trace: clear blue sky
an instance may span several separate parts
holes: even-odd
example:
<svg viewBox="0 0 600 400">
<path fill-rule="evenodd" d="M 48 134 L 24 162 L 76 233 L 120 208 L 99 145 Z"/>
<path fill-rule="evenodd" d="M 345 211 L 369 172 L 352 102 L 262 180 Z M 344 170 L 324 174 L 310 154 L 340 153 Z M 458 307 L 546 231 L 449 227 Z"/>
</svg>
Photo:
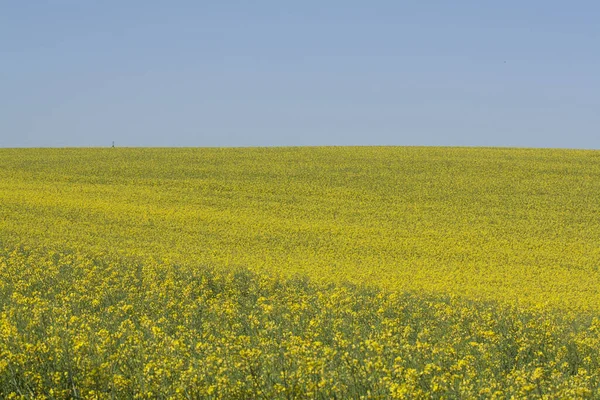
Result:
<svg viewBox="0 0 600 400">
<path fill-rule="evenodd" d="M 22 1 L 0 0 L 0 147 L 109 146 L 114 139 L 117 146 L 260 146 L 283 145 L 435 145 L 600 148 L 600 1 L 358 1 L 346 0 L 260 1 L 198 1 L 78 0 Z"/>
</svg>

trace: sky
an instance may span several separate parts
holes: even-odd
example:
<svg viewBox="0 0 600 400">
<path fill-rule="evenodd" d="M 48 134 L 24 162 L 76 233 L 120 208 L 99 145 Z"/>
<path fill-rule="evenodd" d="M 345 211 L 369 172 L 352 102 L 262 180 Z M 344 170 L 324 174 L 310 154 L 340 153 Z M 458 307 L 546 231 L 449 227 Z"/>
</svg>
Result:
<svg viewBox="0 0 600 400">
<path fill-rule="evenodd" d="M 64 147 L 115 146 L 275 146 L 376 145 L 544 147 L 600 149 L 600 1 L 509 0 L 499 1 L 400 1 L 362 0 L 245 1 L 33 0 L 0 0 L 0 147 Z"/>
</svg>

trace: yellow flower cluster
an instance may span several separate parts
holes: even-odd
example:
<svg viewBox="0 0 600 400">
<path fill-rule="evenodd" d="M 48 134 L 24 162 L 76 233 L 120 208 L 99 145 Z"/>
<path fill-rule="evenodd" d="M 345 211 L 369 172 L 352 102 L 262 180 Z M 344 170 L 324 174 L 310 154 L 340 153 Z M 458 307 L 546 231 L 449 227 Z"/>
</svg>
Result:
<svg viewBox="0 0 600 400">
<path fill-rule="evenodd" d="M 600 153 L 595 151 L 508 149 L 367 147 L 315 148 L 178 149 L 0 149 L 0 398 L 458 398 L 594 397 L 599 395 L 600 312 Z"/>
<path fill-rule="evenodd" d="M 156 263 L 142 265 L 100 257 L 92 259 L 73 252 L 54 253 L 20 248 L 0 254 L 2 291 L 0 297 L 0 397 L 7 398 L 268 398 L 530 398 L 534 397 L 555 398 L 597 396 L 600 377 L 600 319 L 571 319 L 557 313 L 522 310 L 512 306 L 450 298 L 406 294 L 347 284 L 315 284 L 306 279 L 281 279 L 239 269 L 228 272 L 202 267 L 180 267 Z"/>
</svg>

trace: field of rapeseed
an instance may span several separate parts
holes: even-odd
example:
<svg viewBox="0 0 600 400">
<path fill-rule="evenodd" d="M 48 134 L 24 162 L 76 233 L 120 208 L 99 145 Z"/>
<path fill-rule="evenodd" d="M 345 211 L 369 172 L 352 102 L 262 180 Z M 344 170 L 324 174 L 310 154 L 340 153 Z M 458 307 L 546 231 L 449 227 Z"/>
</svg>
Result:
<svg viewBox="0 0 600 400">
<path fill-rule="evenodd" d="M 346 147 L 336 148 L 173 149 L 0 149 L 0 398 L 494 398 L 594 398 L 600 396 L 600 180 L 600 153 L 595 151 L 512 149 Z"/>
</svg>

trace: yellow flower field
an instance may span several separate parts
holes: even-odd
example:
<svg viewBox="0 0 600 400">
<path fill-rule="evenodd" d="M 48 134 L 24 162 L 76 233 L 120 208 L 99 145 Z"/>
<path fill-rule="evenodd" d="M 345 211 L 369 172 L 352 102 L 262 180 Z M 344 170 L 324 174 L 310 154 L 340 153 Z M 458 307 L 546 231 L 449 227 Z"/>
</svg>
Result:
<svg viewBox="0 0 600 400">
<path fill-rule="evenodd" d="M 0 398 L 15 398 L 596 398 L 600 393 L 600 151 L 525 149 L 384 147 L 323 147 L 319 148 L 110 149 L 0 149 Z"/>
</svg>

